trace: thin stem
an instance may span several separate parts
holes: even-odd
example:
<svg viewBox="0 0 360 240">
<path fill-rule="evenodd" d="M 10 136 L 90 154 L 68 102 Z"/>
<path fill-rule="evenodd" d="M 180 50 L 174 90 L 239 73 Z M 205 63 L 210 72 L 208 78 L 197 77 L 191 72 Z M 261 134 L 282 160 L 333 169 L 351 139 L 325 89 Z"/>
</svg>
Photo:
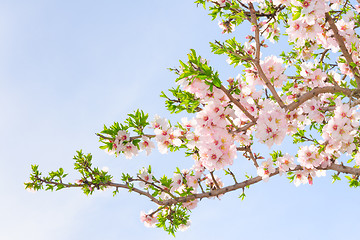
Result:
<svg viewBox="0 0 360 240">
<path fill-rule="evenodd" d="M 220 189 L 220 188 L 216 180 L 215 179 L 214 175 L 213 174 L 214 171 L 211 171 L 210 174 L 214 183 L 216 187 L 216 189 Z"/>
</svg>

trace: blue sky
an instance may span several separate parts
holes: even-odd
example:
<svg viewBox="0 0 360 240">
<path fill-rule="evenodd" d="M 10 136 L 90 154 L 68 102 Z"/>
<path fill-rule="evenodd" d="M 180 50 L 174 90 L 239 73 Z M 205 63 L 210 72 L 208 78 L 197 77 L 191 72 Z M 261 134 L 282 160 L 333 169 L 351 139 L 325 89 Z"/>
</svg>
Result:
<svg viewBox="0 0 360 240">
<path fill-rule="evenodd" d="M 94 154 L 94 162 L 98 167 L 107 166 L 117 180 L 122 172 L 136 173 L 141 167 L 151 164 L 156 175 L 171 174 L 175 167 L 189 168 L 193 163 L 181 153 L 162 155 L 155 153 L 148 158 L 142 153 L 136 159 L 114 158 L 101 151 L 95 133 L 101 131 L 103 124 L 110 124 L 114 121 L 123 121 L 128 113 L 140 107 L 151 116 L 157 114 L 177 121 L 181 117 L 170 115 L 165 111 L 163 100 L 159 98 L 160 92 L 174 86 L 175 75 L 165 68 L 178 66 L 178 59 L 185 59 L 191 47 L 210 60 L 211 64 L 217 68 L 224 80 L 231 76 L 235 77 L 241 70 L 225 65 L 225 57 L 210 55 L 209 41 L 225 39 L 217 25 L 217 21 L 212 22 L 204 9 L 195 5 L 191 0 L 121 1 L 40 1 L 0 0 L 0 141 L 0 160 L 1 164 L 0 185 L 2 192 L 0 199 L 0 239 L 8 240 L 85 239 L 174 239 L 161 230 L 145 228 L 139 219 L 140 211 L 157 207 L 145 198 L 123 191 L 115 198 L 110 191 L 101 192 L 88 197 L 76 190 L 30 193 L 24 190 L 23 183 L 28 180 L 31 164 L 38 164 L 44 173 L 62 167 L 70 173 L 70 179 L 76 179 L 78 175 L 72 170 L 74 152 L 80 149 Z M 329 177 L 314 179 L 314 186 L 301 186 L 297 188 L 283 177 L 275 177 L 267 183 L 260 183 L 250 188 L 244 201 L 238 199 L 239 192 L 226 195 L 220 200 L 203 200 L 191 215 L 192 227 L 186 232 L 177 234 L 177 239 L 207 238 L 248 239 L 358 239 L 359 193 L 357 189 L 351 189 L 343 182 L 332 184 Z M 239 155 L 234 166 L 235 171 L 256 174 L 250 163 Z M 240 41 L 244 41 L 244 30 L 237 28 L 234 34 Z M 280 46 L 270 45 L 270 50 L 276 51 Z M 265 145 L 258 152 L 269 151 Z"/>
</svg>

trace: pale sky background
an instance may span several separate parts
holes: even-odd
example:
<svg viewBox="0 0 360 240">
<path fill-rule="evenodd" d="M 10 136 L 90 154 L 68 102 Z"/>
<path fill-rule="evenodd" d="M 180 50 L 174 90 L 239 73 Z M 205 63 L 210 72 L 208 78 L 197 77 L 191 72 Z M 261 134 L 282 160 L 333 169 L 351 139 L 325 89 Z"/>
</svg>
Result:
<svg viewBox="0 0 360 240">
<path fill-rule="evenodd" d="M 155 175 L 160 176 L 165 173 L 171 176 L 176 166 L 189 169 L 193 162 L 181 153 L 161 155 L 156 152 L 147 158 L 144 153 L 131 160 L 111 157 L 98 148 L 99 144 L 95 133 L 101 131 L 103 124 L 109 125 L 114 121 L 123 121 L 128 113 L 140 108 L 149 113 L 150 118 L 156 114 L 179 121 L 180 116 L 171 116 L 166 112 L 160 92 L 174 86 L 175 75 L 165 68 L 178 66 L 178 59 L 184 59 L 192 47 L 219 70 L 223 80 L 237 75 L 241 71 L 225 64 L 226 57 L 211 55 L 208 42 L 225 39 L 217 25 L 217 21 L 212 22 L 204 9 L 195 5 L 192 0 L 117 1 L 113 0 L 99 1 L 0 0 L 0 165 L 0 239 L 4 240 L 117 239 L 174 239 L 162 230 L 145 228 L 139 219 L 140 211 L 157 208 L 146 198 L 123 191 L 115 198 L 110 191 L 100 192 L 86 197 L 81 191 L 69 189 L 51 193 L 43 191 L 32 193 L 25 191 L 23 183 L 28 180 L 31 164 L 38 164 L 44 173 L 62 167 L 70 174 L 69 179 L 75 179 L 79 176 L 72 170 L 75 151 L 80 149 L 94 154 L 94 164 L 100 167 L 107 166 L 118 181 L 121 172 L 135 173 L 142 167 L 151 164 Z M 243 202 L 236 197 L 242 192 L 229 193 L 220 200 L 203 200 L 191 214 L 192 226 L 187 232 L 178 232 L 176 239 L 296 239 L 343 239 L 352 240 L 359 239 L 360 189 L 350 189 L 345 180 L 331 185 L 330 172 L 327 177 L 314 179 L 314 186 L 304 185 L 296 187 L 284 177 L 274 177 L 267 183 L 256 184 L 246 191 L 247 197 Z M 239 155 L 232 169 L 236 172 L 248 172 L 256 176 L 253 166 Z M 234 34 L 240 42 L 244 40 L 246 29 L 237 28 Z M 262 146 L 256 152 L 267 153 L 267 146 Z M 280 49 L 279 45 L 270 45 L 272 52 Z M 295 149 L 285 145 L 290 150 Z"/>
</svg>

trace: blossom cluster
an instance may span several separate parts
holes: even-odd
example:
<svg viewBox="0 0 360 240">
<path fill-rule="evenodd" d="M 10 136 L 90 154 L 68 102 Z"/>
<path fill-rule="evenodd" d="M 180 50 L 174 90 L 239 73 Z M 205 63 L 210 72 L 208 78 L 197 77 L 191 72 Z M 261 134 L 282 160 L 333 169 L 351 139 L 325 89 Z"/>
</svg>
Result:
<svg viewBox="0 0 360 240">
<path fill-rule="evenodd" d="M 126 158 L 129 159 L 133 158 L 133 157 L 138 155 L 139 151 L 146 151 L 146 154 L 149 155 L 154 147 L 155 147 L 154 143 L 151 141 L 149 137 L 145 136 L 141 136 L 141 140 L 138 144 L 138 146 L 135 145 L 132 141 L 130 137 L 130 133 L 124 130 L 119 130 L 116 137 L 114 141 L 110 140 L 109 141 L 113 143 L 111 151 L 107 149 L 107 150 L 109 154 L 114 154 L 115 152 L 118 156 L 122 152 Z"/>
<path fill-rule="evenodd" d="M 257 123 L 257 130 L 255 136 L 263 143 L 270 147 L 274 144 L 280 145 L 284 139 L 288 128 L 286 119 L 286 115 L 285 111 L 272 101 L 266 100 L 264 107 L 260 110 L 258 119 Z"/>
<path fill-rule="evenodd" d="M 160 153 L 165 154 L 170 150 L 186 149 L 188 155 L 192 155 L 194 162 L 193 168 L 176 171 L 168 185 L 156 180 L 149 170 L 144 168 L 138 173 L 139 186 L 148 191 L 155 182 L 162 192 L 158 195 L 161 200 L 166 200 L 189 193 L 196 194 L 205 185 L 208 192 L 224 187 L 222 180 L 212 173 L 218 170 L 223 170 L 232 165 L 237 156 L 237 151 L 244 151 L 244 156 L 253 161 L 258 175 L 266 182 L 272 175 L 288 173 L 296 186 L 303 184 L 313 184 L 313 178 L 326 175 L 321 169 L 327 169 L 341 157 L 341 153 L 348 153 L 360 166 L 360 152 L 357 144 L 359 137 L 360 115 L 353 89 L 348 88 L 348 82 L 354 87 L 360 83 L 359 69 L 360 61 L 359 47 L 360 43 L 356 30 L 359 26 L 358 21 L 359 5 L 352 9 L 343 0 L 275 0 L 271 1 L 255 0 L 244 0 L 239 4 L 226 0 L 205 0 L 213 3 L 212 14 L 225 18 L 217 23 L 224 33 L 233 33 L 237 24 L 246 18 L 251 24 L 250 30 L 252 34 L 245 37 L 248 41 L 240 45 L 234 40 L 223 43 L 213 44 L 215 54 L 227 54 L 229 64 L 243 64 L 244 68 L 243 73 L 234 78 L 228 78 L 229 87 L 225 87 L 218 78 L 218 73 L 208 66 L 209 62 L 199 56 L 189 57 L 189 63 L 181 63 L 181 67 L 175 71 L 179 76 L 177 83 L 180 89 L 193 97 L 199 104 L 191 118 L 182 118 L 180 123 L 173 125 L 166 119 L 156 115 L 151 124 L 154 135 L 139 134 L 134 141 L 126 130 L 119 130 L 113 144 L 113 151 L 128 158 L 136 156 L 141 149 L 149 155 L 155 146 L 152 140 L 156 142 Z M 281 145 L 287 135 L 293 137 L 295 143 L 308 143 L 299 145 L 295 158 L 288 153 L 259 163 L 256 155 L 251 155 L 255 140 L 272 148 L 274 144 Z M 281 37 L 281 28 L 285 28 L 285 34 L 293 47 L 289 54 L 284 53 L 279 57 L 272 55 L 263 57 L 260 48 L 267 47 L 266 40 L 275 43 Z M 170 210 L 165 208 L 159 212 L 141 213 L 141 220 L 148 227 L 155 227 L 157 215 Z M 200 200 L 196 199 L 182 203 L 182 207 L 188 210 L 194 209 Z M 304 133 L 315 131 L 323 140 L 318 140 Z M 229 7 L 233 4 L 243 8 L 239 13 Z M 279 14 L 284 8 L 288 17 Z M 189 222 L 179 227 L 184 230 Z M 232 14 L 224 14 L 227 9 Z M 238 13 L 242 16 L 231 17 Z M 180 98 L 174 102 L 182 102 Z M 334 11 L 340 11 L 335 16 Z"/>
<path fill-rule="evenodd" d="M 357 110 L 359 108 L 351 107 L 347 104 L 343 104 L 339 101 L 337 101 L 337 105 L 334 111 L 334 116 L 330 118 L 330 119 L 324 127 L 322 136 L 326 144 L 325 153 L 339 155 L 339 152 L 351 154 L 356 148 L 354 141 L 354 137 L 358 134 L 357 131 L 359 126 L 360 114 Z"/>
<path fill-rule="evenodd" d="M 183 81 L 179 82 L 186 91 L 192 93 L 198 98 L 205 107 L 195 115 L 197 116 L 192 120 L 190 124 L 185 123 L 183 127 L 190 126 L 195 130 L 188 133 L 190 144 L 188 147 L 192 149 L 195 147 L 199 150 L 199 160 L 202 166 L 204 166 L 209 171 L 221 169 L 228 165 L 232 164 L 233 160 L 236 156 L 236 148 L 233 135 L 229 132 L 227 126 L 230 124 L 227 118 L 234 115 L 234 111 L 230 107 L 228 98 L 220 89 L 215 89 L 211 92 L 205 83 L 199 79 L 195 78 L 196 79 L 184 79 Z M 196 144 L 192 141 L 196 138 Z"/>
</svg>

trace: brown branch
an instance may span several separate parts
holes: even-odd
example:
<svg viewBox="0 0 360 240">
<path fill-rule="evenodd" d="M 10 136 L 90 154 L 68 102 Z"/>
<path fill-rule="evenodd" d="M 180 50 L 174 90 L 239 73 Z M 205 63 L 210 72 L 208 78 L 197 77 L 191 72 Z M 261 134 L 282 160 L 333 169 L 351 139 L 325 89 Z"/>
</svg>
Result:
<svg viewBox="0 0 360 240">
<path fill-rule="evenodd" d="M 262 79 L 266 86 L 271 92 L 273 96 L 281 108 L 285 108 L 286 106 L 277 93 L 276 89 L 275 88 L 272 84 L 270 80 L 267 77 L 263 71 L 259 61 L 258 62 L 255 58 L 252 62 L 253 62 L 257 69 L 261 79 Z"/>
<path fill-rule="evenodd" d="M 249 3 L 251 16 L 251 22 L 254 27 L 255 25 L 255 36 L 256 48 L 255 59 L 252 59 L 252 61 L 256 67 L 261 78 L 267 87 L 271 92 L 275 99 L 278 103 L 281 108 L 284 108 L 285 106 L 284 102 L 281 99 L 277 93 L 276 90 L 267 77 L 263 71 L 261 66 L 260 63 L 260 46 L 261 48 L 260 39 L 260 33 L 259 28 L 256 17 L 256 12 L 252 3 Z"/>
<path fill-rule="evenodd" d="M 251 16 L 251 23 L 255 28 L 255 33 L 256 51 L 255 60 L 259 61 L 260 59 L 260 46 L 261 48 L 260 41 L 260 32 L 259 27 L 257 21 L 256 12 L 252 3 L 249 3 L 250 12 Z"/>
<path fill-rule="evenodd" d="M 319 62 L 322 63 L 323 63 L 324 57 L 325 59 L 326 53 L 331 49 L 328 49 L 324 50 L 324 51 L 321 55 Z"/>
<path fill-rule="evenodd" d="M 220 189 L 220 188 L 216 180 L 215 179 L 214 175 L 213 174 L 214 171 L 211 171 L 210 174 L 215 186 L 216 186 L 216 189 Z"/>
<path fill-rule="evenodd" d="M 343 173 L 355 175 L 360 175 L 360 168 L 355 168 L 347 166 L 345 166 L 342 164 L 332 164 L 332 165 L 326 168 L 325 170 L 332 170 Z"/>
<path fill-rule="evenodd" d="M 150 194 L 149 192 L 146 192 L 136 188 L 135 187 L 131 188 L 127 185 L 118 183 L 109 182 L 107 183 L 101 183 L 97 185 L 100 186 L 105 186 L 115 187 L 116 189 L 121 188 L 127 189 L 135 192 L 141 195 L 143 195 L 149 198 L 149 199 L 157 204 L 160 204 L 161 202 Z M 93 183 L 89 182 L 89 184 L 79 184 L 61 183 L 53 181 L 48 181 L 44 179 L 37 177 L 37 180 L 42 182 L 43 183 L 47 184 L 51 184 L 55 186 L 60 185 L 64 186 L 66 188 L 73 188 L 82 187 L 86 185 L 92 186 L 90 185 Z"/>
<path fill-rule="evenodd" d="M 252 185 L 261 181 L 262 181 L 262 177 L 260 176 L 256 176 L 258 177 L 251 178 L 240 183 L 238 183 L 222 188 L 210 191 L 210 192 L 203 193 L 190 195 L 185 197 L 180 197 L 176 199 L 172 199 L 166 200 L 161 202 L 161 205 L 170 205 L 175 204 L 179 202 L 186 202 L 191 201 L 197 199 L 209 198 L 218 196 L 242 188 Z M 276 168 L 275 172 L 271 174 L 270 173 L 270 177 L 274 176 L 280 173 L 278 168 Z M 295 170 L 299 170 L 302 169 L 301 166 L 296 166 L 299 168 Z"/>
<path fill-rule="evenodd" d="M 223 91 L 230 100 L 233 103 L 249 118 L 252 122 L 256 122 L 258 120 L 253 116 L 252 116 L 240 102 L 239 100 L 235 99 L 227 89 L 222 85 L 221 85 L 220 89 Z"/>
<path fill-rule="evenodd" d="M 161 202 L 160 205 L 171 205 L 175 204 L 179 202 L 186 202 L 191 201 L 197 199 L 209 198 L 217 196 L 222 195 L 229 192 L 252 185 L 261 181 L 262 181 L 262 177 L 258 176 L 257 177 L 251 178 L 240 183 L 238 183 L 222 188 L 210 191 L 210 192 L 195 194 L 184 197 L 178 197 L 180 198 L 166 200 Z M 318 170 L 332 170 L 344 173 L 355 175 L 360 175 L 360 169 L 336 164 L 332 164 L 330 167 L 326 168 L 318 168 Z M 280 169 L 276 168 L 274 173 L 270 174 L 270 178 L 279 174 L 279 170 Z M 303 168 L 299 165 L 297 165 L 294 170 L 290 170 L 293 171 L 302 170 Z"/>
<path fill-rule="evenodd" d="M 292 111 L 297 108 L 305 102 L 310 99 L 323 93 L 338 93 L 340 92 L 350 97 L 354 91 L 355 92 L 359 90 L 352 90 L 347 88 L 343 88 L 335 86 L 325 86 L 327 87 L 323 87 L 319 88 L 317 87 L 313 89 L 313 90 L 302 95 L 297 99 L 297 101 L 290 104 L 285 107 L 286 110 L 288 111 Z"/>
<path fill-rule="evenodd" d="M 124 184 L 110 182 L 106 183 L 100 183 L 99 186 L 105 186 L 115 187 L 116 189 L 121 188 L 127 189 L 147 197 L 152 201 L 157 204 L 163 206 L 170 206 L 174 204 L 179 203 L 188 202 L 197 199 L 209 198 L 218 196 L 242 188 L 249 186 L 262 181 L 262 176 L 256 176 L 258 177 L 251 178 L 242 182 L 238 183 L 214 190 L 209 191 L 209 192 L 193 194 L 185 197 L 178 197 L 166 200 L 161 201 L 154 197 L 148 192 L 143 191 L 134 187 L 129 187 L 128 185 Z M 342 164 L 333 164 L 326 168 L 316 168 L 319 170 L 333 170 L 342 173 L 350 174 L 360 176 L 360 168 L 356 168 L 345 166 Z M 48 184 L 58 185 L 62 185 L 66 188 L 79 187 L 83 187 L 85 184 L 69 184 L 43 180 L 45 179 L 37 178 L 42 182 Z M 274 173 L 270 174 L 270 178 L 279 174 L 279 168 L 276 168 Z M 292 171 L 302 170 L 303 169 L 299 164 Z M 216 183 L 216 181 L 213 182 Z"/>
<path fill-rule="evenodd" d="M 249 152 L 249 157 L 253 162 L 256 168 L 260 167 L 259 166 L 257 162 L 257 160 L 252 151 L 250 147 L 247 149 L 248 154 Z"/>
<path fill-rule="evenodd" d="M 165 206 L 162 206 L 160 207 L 156 210 L 149 214 L 150 218 L 151 217 L 156 213 L 165 208 Z"/>
<path fill-rule="evenodd" d="M 238 130 L 234 131 L 236 133 L 244 131 L 245 132 L 251 127 L 255 125 L 257 123 L 255 122 L 251 122 L 249 123 L 248 123 L 242 127 L 237 129 Z"/>
<path fill-rule="evenodd" d="M 137 136 L 130 137 L 130 141 L 133 141 L 131 140 L 142 138 L 140 137 L 145 136 L 149 138 L 153 138 L 157 136 L 156 135 L 144 134 L 145 135 Z M 110 140 L 114 141 L 114 139 L 109 137 L 104 136 L 98 133 L 96 133 L 97 136 L 101 138 Z"/>
<path fill-rule="evenodd" d="M 102 185 L 109 186 L 118 188 L 122 188 L 130 190 L 137 193 L 141 195 L 143 195 L 147 197 L 152 201 L 159 205 L 160 205 L 161 201 L 160 201 L 154 197 L 148 192 L 143 191 L 134 187 L 132 188 L 125 184 L 114 183 L 110 182 L 111 183 L 104 184 Z"/>
<path fill-rule="evenodd" d="M 171 192 L 157 185 L 152 182 L 149 182 L 143 179 L 138 176 L 138 179 L 134 179 L 130 182 L 137 181 L 144 182 L 144 183 L 152 186 L 160 190 L 161 191 L 166 193 L 173 198 L 177 198 L 171 193 L 169 193 Z"/>
<path fill-rule="evenodd" d="M 248 147 L 249 146 L 243 146 L 241 147 L 237 147 L 236 150 L 239 151 L 246 151 Z"/>
<path fill-rule="evenodd" d="M 101 138 L 113 141 L 115 140 L 113 138 L 104 136 L 98 133 L 96 133 L 96 137 L 97 136 Z"/>
<path fill-rule="evenodd" d="M 331 29 L 333 30 L 334 36 L 345 58 L 347 63 L 353 74 L 356 80 L 357 84 L 357 88 L 360 89 L 360 76 L 358 68 L 351 65 L 352 62 L 353 64 L 353 60 L 345 45 L 343 38 L 340 35 L 337 27 L 333 19 L 328 12 L 324 14 L 326 15 L 325 16 L 326 20 L 329 24 Z"/>
<path fill-rule="evenodd" d="M 156 137 L 156 135 L 144 134 L 145 135 L 137 136 L 130 137 L 130 141 L 132 141 L 132 140 L 141 138 L 143 136 L 150 138 L 152 138 Z"/>
<path fill-rule="evenodd" d="M 232 177 L 236 185 L 238 183 L 234 173 L 228 168 L 227 170 Z"/>
</svg>

